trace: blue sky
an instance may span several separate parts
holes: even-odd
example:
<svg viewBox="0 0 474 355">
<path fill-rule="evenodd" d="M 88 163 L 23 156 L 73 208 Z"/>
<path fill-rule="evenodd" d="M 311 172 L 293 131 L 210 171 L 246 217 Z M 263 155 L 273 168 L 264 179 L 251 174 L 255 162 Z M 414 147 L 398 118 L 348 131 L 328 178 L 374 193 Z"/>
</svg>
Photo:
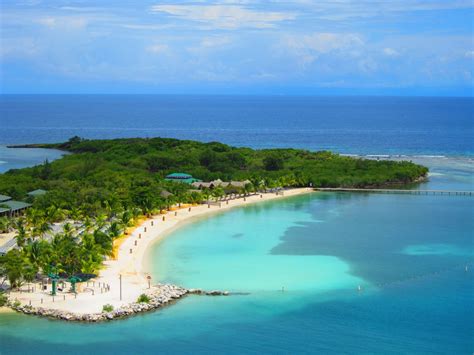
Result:
<svg viewBox="0 0 474 355">
<path fill-rule="evenodd" d="M 154 1 L 27 0 L 21 1 L 5 0 L 1 2 L 0 64 L 1 74 L 0 93 L 145 93 L 314 94 L 473 95 L 474 55 L 473 24 L 473 2 L 469 0 L 327 0 L 263 1 L 253 0 L 191 1 L 170 2 Z"/>
</svg>

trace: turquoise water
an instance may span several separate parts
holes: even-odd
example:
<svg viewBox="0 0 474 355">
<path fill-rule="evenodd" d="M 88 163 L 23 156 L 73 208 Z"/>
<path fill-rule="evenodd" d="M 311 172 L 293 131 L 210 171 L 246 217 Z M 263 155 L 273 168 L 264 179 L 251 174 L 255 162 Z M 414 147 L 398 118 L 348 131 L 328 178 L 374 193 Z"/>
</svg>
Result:
<svg viewBox="0 0 474 355">
<path fill-rule="evenodd" d="M 191 296 L 164 310 L 120 321 L 100 325 L 70 324 L 13 314 L 0 315 L 0 353 L 49 353 L 58 349 L 66 353 L 184 353 L 315 353 L 472 353 L 474 346 L 474 198 L 459 196 L 424 196 L 316 193 L 233 210 L 184 226 L 150 251 L 154 280 L 175 282 L 188 287 L 227 289 L 238 294 L 227 297 Z M 473 163 L 469 160 L 433 159 L 431 180 L 420 187 L 473 190 Z"/>
<path fill-rule="evenodd" d="M 166 309 L 120 321 L 103 324 L 72 324 L 15 314 L 0 314 L 0 354 L 101 353 L 119 354 L 142 353 L 415 353 L 472 354 L 474 350 L 474 198 L 455 196 L 427 196 L 340 194 L 325 193 L 303 196 L 235 210 L 182 228 L 151 250 L 153 279 L 174 282 L 190 287 L 228 289 L 238 294 L 227 297 L 189 297 Z M 418 188 L 435 189 L 474 190 L 473 98 L 332 97 L 132 96 L 47 96 L 0 96 L 0 145 L 63 141 L 74 135 L 90 138 L 141 137 L 159 136 L 221 142 L 254 148 L 293 147 L 315 150 L 324 149 L 353 154 L 406 154 L 405 158 L 429 165 L 431 180 Z M 59 156 L 58 152 L 39 150 L 9 150 L 0 146 L 0 171 L 37 164 Z"/>
</svg>

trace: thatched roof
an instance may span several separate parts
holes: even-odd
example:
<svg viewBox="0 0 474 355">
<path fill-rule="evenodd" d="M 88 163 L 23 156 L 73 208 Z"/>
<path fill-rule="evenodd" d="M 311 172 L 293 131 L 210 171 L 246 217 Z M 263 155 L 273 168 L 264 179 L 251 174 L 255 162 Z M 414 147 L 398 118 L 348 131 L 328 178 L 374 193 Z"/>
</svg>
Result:
<svg viewBox="0 0 474 355">
<path fill-rule="evenodd" d="M 160 196 L 166 199 L 167 198 L 168 198 L 173 195 L 173 194 L 168 191 L 164 190 L 163 190 L 160 192 Z"/>
</svg>

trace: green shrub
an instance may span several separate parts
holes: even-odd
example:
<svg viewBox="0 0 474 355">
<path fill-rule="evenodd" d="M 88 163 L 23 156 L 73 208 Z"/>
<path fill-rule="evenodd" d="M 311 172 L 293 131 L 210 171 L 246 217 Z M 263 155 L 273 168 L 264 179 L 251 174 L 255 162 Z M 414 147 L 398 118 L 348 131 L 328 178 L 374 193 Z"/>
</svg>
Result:
<svg viewBox="0 0 474 355">
<path fill-rule="evenodd" d="M 1 307 L 5 306 L 8 300 L 8 298 L 4 292 L 0 292 L 0 307 Z"/>
<path fill-rule="evenodd" d="M 16 298 L 13 304 L 14 307 L 17 307 L 21 306 L 21 302 L 17 299 Z"/>
<path fill-rule="evenodd" d="M 140 303 L 148 303 L 150 302 L 150 298 L 146 294 L 142 294 L 138 297 L 137 302 Z"/>
<path fill-rule="evenodd" d="M 106 303 L 103 307 L 102 311 L 105 312 L 112 312 L 114 309 L 113 305 L 107 304 Z"/>
</svg>

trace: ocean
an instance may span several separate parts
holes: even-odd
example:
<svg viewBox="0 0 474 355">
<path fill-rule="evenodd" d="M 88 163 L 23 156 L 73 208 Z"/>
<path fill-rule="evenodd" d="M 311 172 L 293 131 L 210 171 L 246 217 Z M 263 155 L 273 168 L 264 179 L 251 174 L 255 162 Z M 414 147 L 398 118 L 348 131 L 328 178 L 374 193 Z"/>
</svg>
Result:
<svg viewBox="0 0 474 355">
<path fill-rule="evenodd" d="M 49 353 L 54 348 L 66 353 L 335 353 L 409 353 L 472 354 L 474 346 L 474 198 L 465 196 L 399 195 L 316 193 L 237 209 L 184 226 L 149 251 L 153 280 L 176 283 L 188 287 L 227 289 L 239 294 L 226 297 L 191 296 L 166 309 L 107 324 L 72 324 L 14 314 L 0 314 L 0 353 Z M 0 98 L 0 145 L 62 141 L 74 135 L 90 138 L 161 136 L 223 142 L 238 146 L 264 147 L 294 147 L 314 150 L 327 149 L 346 154 L 402 157 L 430 166 L 430 180 L 417 188 L 426 189 L 474 190 L 474 153 L 473 100 L 468 98 L 361 98 L 261 97 L 47 96 L 8 96 Z M 8 168 L 12 159 L 2 155 L 11 149 L 2 148 L 0 158 Z M 32 165 L 32 157 L 24 165 Z"/>
</svg>

